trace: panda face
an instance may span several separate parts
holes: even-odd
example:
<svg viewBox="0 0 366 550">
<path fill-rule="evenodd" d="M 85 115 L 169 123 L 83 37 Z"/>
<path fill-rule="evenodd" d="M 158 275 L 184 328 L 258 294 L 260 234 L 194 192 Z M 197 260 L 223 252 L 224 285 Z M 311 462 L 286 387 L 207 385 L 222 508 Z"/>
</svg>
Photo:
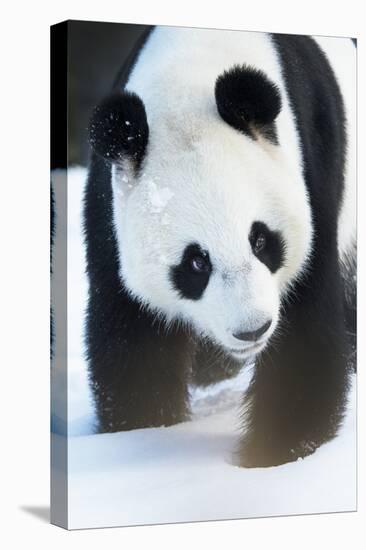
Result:
<svg viewBox="0 0 366 550">
<path fill-rule="evenodd" d="M 121 262 L 120 274 L 123 284 L 133 296 L 167 322 L 178 320 L 190 326 L 202 337 L 211 340 L 240 361 L 262 350 L 278 326 L 281 303 L 295 279 L 303 273 L 311 247 L 311 228 L 310 211 L 303 182 L 287 165 L 279 146 L 262 138 L 254 139 L 224 124 L 218 117 L 203 126 L 199 118 L 188 120 L 176 130 L 168 118 L 155 127 L 151 125 L 148 149 L 138 172 L 128 159 L 113 166 L 112 176 L 114 219 Z"/>
<path fill-rule="evenodd" d="M 281 304 L 295 280 L 304 273 L 311 250 L 312 234 L 311 213 L 301 169 L 293 160 L 296 148 L 287 109 L 281 110 L 285 96 L 262 72 L 247 66 L 235 66 L 217 77 L 216 81 L 207 76 L 203 83 L 181 88 L 178 79 L 164 77 L 169 93 L 162 102 L 163 89 L 160 84 L 144 87 L 144 79 L 134 81 L 137 88 L 116 93 L 96 108 L 91 123 L 90 138 L 95 151 L 112 163 L 113 210 L 120 261 L 120 277 L 125 288 L 133 297 L 167 323 L 178 320 L 196 331 L 201 337 L 209 339 L 239 360 L 261 351 L 278 326 Z"/>
</svg>

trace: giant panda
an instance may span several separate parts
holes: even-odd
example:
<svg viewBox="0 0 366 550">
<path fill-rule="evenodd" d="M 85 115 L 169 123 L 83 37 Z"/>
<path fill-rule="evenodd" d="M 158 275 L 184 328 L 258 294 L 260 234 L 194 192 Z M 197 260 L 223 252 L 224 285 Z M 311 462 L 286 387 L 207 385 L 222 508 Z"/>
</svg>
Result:
<svg viewBox="0 0 366 550">
<path fill-rule="evenodd" d="M 236 454 L 238 464 L 243 467 L 274 466 L 304 458 L 336 435 L 344 416 L 353 368 L 351 358 L 355 331 L 355 44 L 349 39 L 342 39 L 186 28 L 153 27 L 144 34 L 122 70 L 111 94 L 94 109 L 89 126 L 92 152 L 86 190 L 84 218 L 89 294 L 86 323 L 86 342 L 89 376 L 96 406 L 100 431 L 110 432 L 176 424 L 189 419 L 189 386 L 194 372 L 206 372 L 213 368 L 234 372 L 255 360 L 254 374 L 242 402 L 242 430 Z"/>
</svg>

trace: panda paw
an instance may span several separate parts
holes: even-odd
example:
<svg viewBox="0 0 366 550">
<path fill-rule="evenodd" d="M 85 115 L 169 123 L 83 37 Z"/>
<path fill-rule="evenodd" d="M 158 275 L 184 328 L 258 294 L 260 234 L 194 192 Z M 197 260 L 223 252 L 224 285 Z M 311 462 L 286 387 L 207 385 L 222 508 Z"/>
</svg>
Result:
<svg viewBox="0 0 366 550">
<path fill-rule="evenodd" d="M 238 466 L 246 468 L 260 468 L 277 466 L 288 463 L 297 461 L 299 459 L 303 459 L 315 452 L 319 445 L 313 441 L 309 440 L 305 440 L 293 445 L 286 443 L 271 445 L 252 440 L 245 440 L 241 442 L 238 454 Z"/>
</svg>

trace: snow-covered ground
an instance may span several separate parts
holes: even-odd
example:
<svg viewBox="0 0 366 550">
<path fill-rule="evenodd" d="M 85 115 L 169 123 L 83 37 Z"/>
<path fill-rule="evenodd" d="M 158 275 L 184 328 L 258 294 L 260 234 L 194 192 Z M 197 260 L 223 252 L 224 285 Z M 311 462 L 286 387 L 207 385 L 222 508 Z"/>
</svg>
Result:
<svg viewBox="0 0 366 550">
<path fill-rule="evenodd" d="M 356 392 L 354 386 L 350 396 L 348 414 L 338 437 L 316 451 L 314 455 L 294 463 L 267 469 L 241 469 L 234 464 L 233 455 L 238 435 L 238 405 L 240 396 L 250 380 L 250 370 L 240 373 L 234 380 L 222 382 L 206 390 L 192 389 L 193 421 L 174 426 L 109 434 L 93 434 L 94 410 L 88 387 L 82 341 L 83 314 L 87 289 L 84 271 L 84 255 L 80 227 L 81 218 L 80 214 L 82 191 L 87 171 L 81 168 L 72 168 L 68 174 L 68 416 L 69 429 L 68 468 L 69 528 L 80 528 L 147 524 L 326 512 L 351 511 L 356 509 Z"/>
</svg>

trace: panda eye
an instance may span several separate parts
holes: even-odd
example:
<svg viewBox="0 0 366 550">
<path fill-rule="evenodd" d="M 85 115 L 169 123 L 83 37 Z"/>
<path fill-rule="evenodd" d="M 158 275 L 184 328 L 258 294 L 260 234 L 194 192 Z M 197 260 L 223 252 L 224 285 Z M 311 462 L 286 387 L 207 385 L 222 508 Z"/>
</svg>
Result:
<svg viewBox="0 0 366 550">
<path fill-rule="evenodd" d="M 196 255 L 191 258 L 190 263 L 191 269 L 196 273 L 207 273 L 210 269 L 208 258 L 203 255 Z"/>
<path fill-rule="evenodd" d="M 261 233 L 256 237 L 254 245 L 254 252 L 255 254 L 259 254 L 262 250 L 263 251 L 266 246 L 266 239 L 265 235 Z"/>
</svg>

